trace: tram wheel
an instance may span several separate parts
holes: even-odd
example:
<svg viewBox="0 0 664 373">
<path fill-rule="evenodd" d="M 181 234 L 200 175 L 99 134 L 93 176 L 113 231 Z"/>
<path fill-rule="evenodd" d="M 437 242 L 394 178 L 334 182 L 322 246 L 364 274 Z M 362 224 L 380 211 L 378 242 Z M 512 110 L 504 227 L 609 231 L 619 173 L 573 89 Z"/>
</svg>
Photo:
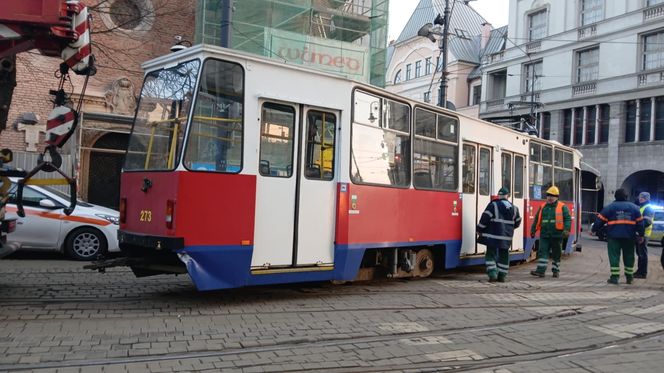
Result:
<svg viewBox="0 0 664 373">
<path fill-rule="evenodd" d="M 428 249 L 422 249 L 417 252 L 416 256 L 416 260 L 417 272 L 419 277 L 426 277 L 430 276 L 433 272 L 434 268 L 434 260 L 432 252 Z"/>
</svg>

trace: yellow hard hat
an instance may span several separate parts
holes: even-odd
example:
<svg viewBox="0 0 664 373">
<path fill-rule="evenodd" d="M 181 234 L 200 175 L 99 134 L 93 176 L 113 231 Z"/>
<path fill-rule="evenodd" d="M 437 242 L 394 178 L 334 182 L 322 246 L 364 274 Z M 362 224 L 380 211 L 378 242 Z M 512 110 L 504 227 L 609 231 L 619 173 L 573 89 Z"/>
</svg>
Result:
<svg viewBox="0 0 664 373">
<path fill-rule="evenodd" d="M 560 195 L 558 187 L 554 186 L 551 186 L 546 192 L 547 195 L 551 195 L 558 196 Z"/>
</svg>

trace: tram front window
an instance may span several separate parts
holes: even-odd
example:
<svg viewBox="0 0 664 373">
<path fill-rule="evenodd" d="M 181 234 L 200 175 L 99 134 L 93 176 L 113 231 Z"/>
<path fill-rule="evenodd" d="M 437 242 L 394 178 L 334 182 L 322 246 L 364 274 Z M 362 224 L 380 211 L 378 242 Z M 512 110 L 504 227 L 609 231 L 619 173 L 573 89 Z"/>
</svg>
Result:
<svg viewBox="0 0 664 373">
<path fill-rule="evenodd" d="M 181 63 L 177 66 L 148 73 L 145 79 L 141 94 L 140 101 L 129 142 L 124 168 L 128 171 L 149 170 L 166 170 L 175 168 L 182 149 L 182 138 L 188 118 L 200 64 L 198 60 Z"/>
</svg>

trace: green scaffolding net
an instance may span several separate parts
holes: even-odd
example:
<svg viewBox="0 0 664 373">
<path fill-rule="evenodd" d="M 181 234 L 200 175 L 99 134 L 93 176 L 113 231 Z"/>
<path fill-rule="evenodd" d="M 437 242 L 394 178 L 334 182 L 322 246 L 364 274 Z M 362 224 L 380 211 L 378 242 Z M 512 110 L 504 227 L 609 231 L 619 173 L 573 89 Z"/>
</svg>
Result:
<svg viewBox="0 0 664 373">
<path fill-rule="evenodd" d="M 390 0 L 233 0 L 232 14 L 225 14 L 225 0 L 199 0 L 198 4 L 196 28 L 196 42 L 221 46 L 224 19 L 230 19 L 230 27 L 226 27 L 230 34 L 230 48 L 284 61 L 288 63 L 304 65 L 319 70 L 339 74 L 352 79 L 383 87 L 385 80 L 388 6 Z"/>
</svg>

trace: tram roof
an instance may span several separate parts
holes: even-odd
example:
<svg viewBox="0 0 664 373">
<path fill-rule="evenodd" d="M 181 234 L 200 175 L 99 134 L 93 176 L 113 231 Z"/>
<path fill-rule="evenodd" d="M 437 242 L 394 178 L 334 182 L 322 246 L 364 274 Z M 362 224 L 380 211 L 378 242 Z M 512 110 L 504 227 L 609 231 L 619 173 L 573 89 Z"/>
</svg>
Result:
<svg viewBox="0 0 664 373">
<path fill-rule="evenodd" d="M 444 111 L 451 115 L 485 123 L 489 125 L 501 128 L 506 131 L 526 137 L 530 140 L 541 142 L 548 143 L 575 153 L 580 157 L 582 153 L 576 149 L 563 145 L 556 141 L 542 139 L 517 130 L 454 111 L 436 106 L 429 103 L 418 101 L 398 95 L 385 89 L 361 82 L 351 80 L 345 77 L 295 64 L 289 64 L 279 60 L 267 58 L 246 52 L 207 44 L 197 44 L 197 45 L 144 62 L 141 67 L 146 71 L 174 66 L 179 63 L 187 61 L 193 58 L 210 57 L 220 54 L 284 68 L 296 70 L 349 83 L 369 91 L 397 99 L 409 101 L 415 105 L 428 108 L 434 111 Z"/>
</svg>

